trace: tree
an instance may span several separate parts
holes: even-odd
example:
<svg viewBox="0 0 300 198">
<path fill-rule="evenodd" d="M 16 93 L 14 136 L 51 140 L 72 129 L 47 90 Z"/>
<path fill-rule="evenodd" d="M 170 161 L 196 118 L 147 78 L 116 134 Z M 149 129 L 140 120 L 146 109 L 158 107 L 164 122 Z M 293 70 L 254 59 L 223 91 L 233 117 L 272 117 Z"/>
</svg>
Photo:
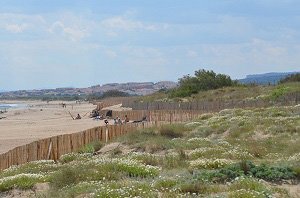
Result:
<svg viewBox="0 0 300 198">
<path fill-rule="evenodd" d="M 236 82 L 231 80 L 230 76 L 223 74 L 216 74 L 214 71 L 210 70 L 199 69 L 201 70 L 195 71 L 195 76 L 186 75 L 179 79 L 179 87 L 170 92 L 170 96 L 173 97 L 185 97 L 190 96 L 199 92 L 200 91 L 204 91 L 228 86 L 232 86 L 238 83 Z"/>
</svg>

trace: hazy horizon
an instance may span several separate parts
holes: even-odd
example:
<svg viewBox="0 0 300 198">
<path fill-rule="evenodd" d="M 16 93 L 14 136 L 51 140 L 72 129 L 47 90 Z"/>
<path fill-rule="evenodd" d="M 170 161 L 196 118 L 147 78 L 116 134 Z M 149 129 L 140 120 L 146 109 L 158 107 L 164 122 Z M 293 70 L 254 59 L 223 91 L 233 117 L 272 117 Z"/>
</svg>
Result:
<svg viewBox="0 0 300 198">
<path fill-rule="evenodd" d="M 172 80 L 168 80 L 152 81 L 136 81 L 118 82 L 109 82 L 101 84 L 101 83 L 89 85 L 85 87 L 81 86 L 78 87 L 70 85 L 71 86 L 55 87 L 50 87 L 52 86 L 46 87 L 35 87 L 27 89 L 24 90 L 37 90 L 48 89 L 65 88 L 85 88 L 99 85 L 102 86 L 107 84 L 116 83 L 122 84 L 125 83 L 141 83 L 150 82 L 155 83 L 163 81 L 170 81 L 178 83 L 178 79 L 173 81 Z M 248 77 L 246 76 L 256 75 L 260 75 L 271 74 L 275 73 L 276 74 L 287 73 L 291 73 L 300 72 L 300 71 L 285 71 L 281 72 L 276 72 L 258 73 L 248 74 L 242 78 L 234 79 L 232 80 L 240 80 L 246 78 Z M 5 90 L 1 90 L 0 88 L 0 92 L 18 91 L 23 89 Z M 193 73 L 190 74 L 193 75 Z"/>
<path fill-rule="evenodd" d="M 172 0 L 161 1 L 157 0 L 148 1 L 128 0 L 79 0 L 69 1 L 47 0 L 43 1 L 33 0 L 24 1 L 20 0 L 2 0 L 0 6 L 0 91 L 68 87 L 87 87 L 99 84 L 109 83 L 174 81 L 186 74 L 193 74 L 194 71 L 202 68 L 229 75 L 234 79 L 241 79 L 247 75 L 274 72 L 286 72 L 299 71 L 300 54 L 300 28 L 299 24 L 300 14 L 300 1 L 294 0 L 283 1 L 279 0 L 211 1 L 192 0 L 188 1 Z"/>
</svg>

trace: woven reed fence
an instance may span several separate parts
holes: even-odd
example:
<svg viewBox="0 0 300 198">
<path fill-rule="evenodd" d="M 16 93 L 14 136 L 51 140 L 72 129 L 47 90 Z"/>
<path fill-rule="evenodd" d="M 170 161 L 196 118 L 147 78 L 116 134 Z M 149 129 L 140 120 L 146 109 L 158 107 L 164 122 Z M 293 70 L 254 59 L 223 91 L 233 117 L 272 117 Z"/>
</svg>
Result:
<svg viewBox="0 0 300 198">
<path fill-rule="evenodd" d="M 149 116 L 148 122 L 124 124 L 122 125 L 116 125 L 100 126 L 80 132 L 69 134 L 60 135 L 43 139 L 21 146 L 15 148 L 7 152 L 0 155 L 0 171 L 14 165 L 20 165 L 31 161 L 52 159 L 50 160 L 58 160 L 61 155 L 72 152 L 76 152 L 85 145 L 95 141 L 107 141 L 138 129 L 154 126 L 159 126 L 165 123 L 182 122 L 196 118 L 202 112 L 190 111 L 129 111 L 127 112 L 115 112 L 114 116 L 125 117 L 126 114 L 132 121 L 134 119 L 139 120 L 144 116 Z"/>
<path fill-rule="evenodd" d="M 134 120 L 138 121 L 142 119 L 142 118 L 146 116 L 147 120 L 147 121 L 154 122 L 167 122 L 171 123 L 176 122 L 185 122 L 196 118 L 202 113 L 204 113 L 202 111 L 184 110 L 158 110 L 154 111 L 142 110 L 133 110 L 131 111 L 112 111 L 112 117 L 114 118 L 118 117 L 124 120 L 126 115 L 128 116 L 129 120 Z M 105 115 L 106 111 L 108 110 L 103 110 L 99 112 Z"/>
<path fill-rule="evenodd" d="M 109 140 L 140 128 L 143 128 L 153 126 L 154 123 L 148 122 L 144 123 L 130 124 L 105 126 L 97 127 L 80 132 L 75 133 L 71 134 L 66 134 L 43 139 L 21 146 L 15 148 L 11 150 L 6 153 L 0 154 L 0 170 L 5 169 L 13 165 L 18 165 L 23 164 L 27 162 L 39 160 L 45 160 L 49 159 L 54 160 L 58 160 L 61 155 L 72 152 L 76 152 L 85 145 L 95 141 L 104 141 Z"/>
</svg>

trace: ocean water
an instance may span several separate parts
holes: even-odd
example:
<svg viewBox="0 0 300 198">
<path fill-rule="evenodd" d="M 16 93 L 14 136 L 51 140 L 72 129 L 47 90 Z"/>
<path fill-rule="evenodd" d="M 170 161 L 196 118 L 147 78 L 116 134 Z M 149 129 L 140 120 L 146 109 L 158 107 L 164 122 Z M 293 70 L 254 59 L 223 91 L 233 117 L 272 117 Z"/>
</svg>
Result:
<svg viewBox="0 0 300 198">
<path fill-rule="evenodd" d="M 5 110 L 6 108 L 6 110 L 14 108 L 25 108 L 28 106 L 25 104 L 6 104 L 0 103 L 0 110 Z"/>
</svg>

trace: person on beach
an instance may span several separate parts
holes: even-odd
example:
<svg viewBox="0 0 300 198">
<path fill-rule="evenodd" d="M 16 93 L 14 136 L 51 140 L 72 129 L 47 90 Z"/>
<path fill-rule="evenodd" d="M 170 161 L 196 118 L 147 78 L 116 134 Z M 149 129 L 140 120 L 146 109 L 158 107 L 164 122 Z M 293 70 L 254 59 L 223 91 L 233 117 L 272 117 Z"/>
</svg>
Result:
<svg viewBox="0 0 300 198">
<path fill-rule="evenodd" d="M 104 122 L 107 126 L 109 123 L 107 119 L 105 119 Z"/>
<path fill-rule="evenodd" d="M 77 114 L 77 117 L 74 119 L 78 120 L 76 119 L 81 119 L 81 118 L 80 114 Z"/>
<path fill-rule="evenodd" d="M 124 122 L 125 124 L 130 121 L 129 120 L 129 119 L 127 115 L 125 115 L 125 119 Z"/>
<path fill-rule="evenodd" d="M 122 125 L 122 121 L 119 117 L 118 120 L 118 124 Z"/>
</svg>

